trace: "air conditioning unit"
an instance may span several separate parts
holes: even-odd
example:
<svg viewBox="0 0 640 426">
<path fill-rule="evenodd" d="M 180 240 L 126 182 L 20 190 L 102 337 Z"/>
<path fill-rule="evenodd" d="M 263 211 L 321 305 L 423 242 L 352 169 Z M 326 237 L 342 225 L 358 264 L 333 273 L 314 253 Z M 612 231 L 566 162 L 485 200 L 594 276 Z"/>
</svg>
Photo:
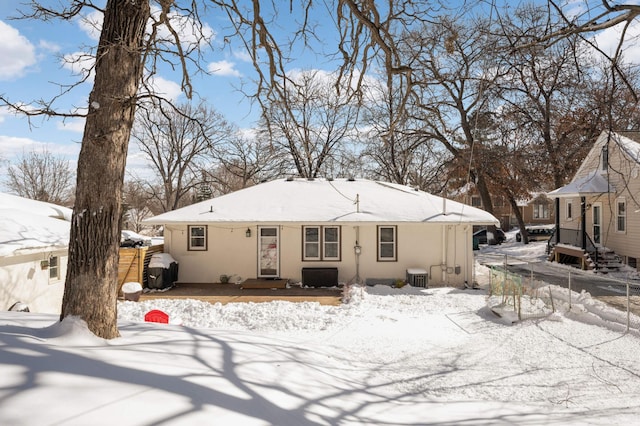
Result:
<svg viewBox="0 0 640 426">
<path fill-rule="evenodd" d="M 428 275 L 426 270 L 417 268 L 411 268 L 406 270 L 406 282 L 413 287 L 428 287 Z"/>
</svg>

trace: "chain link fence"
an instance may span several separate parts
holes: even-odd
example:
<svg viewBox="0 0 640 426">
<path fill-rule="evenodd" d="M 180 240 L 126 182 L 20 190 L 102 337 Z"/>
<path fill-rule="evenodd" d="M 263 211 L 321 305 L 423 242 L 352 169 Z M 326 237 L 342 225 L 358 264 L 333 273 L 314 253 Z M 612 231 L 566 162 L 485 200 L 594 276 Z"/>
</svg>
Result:
<svg viewBox="0 0 640 426">
<path fill-rule="evenodd" d="M 504 265 L 491 265 L 489 277 L 489 293 L 487 297 L 487 305 L 496 314 L 513 322 L 548 317 L 556 312 L 591 313 L 618 329 L 640 329 L 640 281 L 635 273 L 630 273 L 626 279 L 607 277 L 607 292 L 614 295 L 593 297 L 585 292 L 577 292 L 572 286 L 572 277 L 576 272 L 559 270 L 563 283 L 566 287 L 551 284 L 535 278 L 534 263 L 529 263 L 530 272 L 527 276 L 512 272 L 507 269 L 508 262 L 506 258 Z M 616 309 L 606 309 L 612 307 Z"/>
<path fill-rule="evenodd" d="M 490 288 L 487 303 L 491 310 L 502 317 L 510 317 L 513 321 L 540 318 L 545 317 L 555 312 L 553 298 L 547 283 L 523 278 L 521 275 L 509 272 L 505 267 L 497 266 L 490 266 Z"/>
</svg>

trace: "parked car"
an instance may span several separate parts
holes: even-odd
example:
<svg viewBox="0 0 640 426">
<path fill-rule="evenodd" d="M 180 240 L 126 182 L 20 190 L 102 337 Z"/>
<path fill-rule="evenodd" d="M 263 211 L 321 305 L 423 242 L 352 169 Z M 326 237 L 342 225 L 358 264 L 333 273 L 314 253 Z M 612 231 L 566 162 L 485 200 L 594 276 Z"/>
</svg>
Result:
<svg viewBox="0 0 640 426">
<path fill-rule="evenodd" d="M 121 238 L 120 247 L 135 247 L 150 246 L 152 245 L 152 241 L 151 237 L 144 236 L 129 230 L 121 230 Z"/>
<path fill-rule="evenodd" d="M 554 234 L 555 230 L 555 225 L 534 225 L 532 226 L 527 226 L 526 228 L 528 235 L 528 242 L 539 241 L 546 241 Z M 522 233 L 518 232 L 516 235 L 516 239 L 518 242 L 522 241 Z"/>
<path fill-rule="evenodd" d="M 495 233 L 492 234 L 485 228 L 474 233 L 473 236 L 474 240 L 476 240 L 478 244 L 486 244 L 493 245 L 500 244 L 506 241 L 506 235 L 502 229 L 496 227 Z"/>
</svg>

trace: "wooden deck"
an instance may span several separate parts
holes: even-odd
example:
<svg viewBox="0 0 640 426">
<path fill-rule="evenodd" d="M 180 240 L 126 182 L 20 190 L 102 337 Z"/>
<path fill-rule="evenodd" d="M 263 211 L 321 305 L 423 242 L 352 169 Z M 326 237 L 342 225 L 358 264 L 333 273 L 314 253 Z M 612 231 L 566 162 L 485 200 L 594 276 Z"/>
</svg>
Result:
<svg viewBox="0 0 640 426">
<path fill-rule="evenodd" d="M 168 291 L 141 293 L 139 301 L 158 299 L 195 299 L 212 303 L 219 303 L 224 304 L 231 303 L 252 302 L 257 303 L 275 301 L 304 302 L 316 302 L 322 305 L 340 305 L 342 301 L 342 288 L 302 288 L 298 286 L 291 286 L 286 289 L 286 280 L 247 280 L 240 285 L 231 283 L 178 283 Z"/>
</svg>

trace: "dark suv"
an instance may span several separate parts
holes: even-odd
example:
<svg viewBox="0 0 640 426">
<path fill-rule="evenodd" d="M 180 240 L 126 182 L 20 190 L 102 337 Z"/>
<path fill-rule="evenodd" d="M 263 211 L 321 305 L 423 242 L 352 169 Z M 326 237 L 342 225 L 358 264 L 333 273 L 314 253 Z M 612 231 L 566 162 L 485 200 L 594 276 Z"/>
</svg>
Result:
<svg viewBox="0 0 640 426">
<path fill-rule="evenodd" d="M 478 231 L 473 234 L 474 239 L 477 239 L 477 244 L 486 244 L 493 245 L 500 244 L 506 241 L 506 236 L 503 230 L 499 228 L 496 229 L 493 235 L 485 228 Z M 489 234 L 489 237 L 486 235 Z"/>
<path fill-rule="evenodd" d="M 532 226 L 527 226 L 526 228 L 529 242 L 540 241 L 547 241 L 553 235 L 555 230 L 555 226 L 543 225 L 536 225 Z M 516 235 L 516 239 L 518 242 L 522 241 L 522 235 L 520 231 Z"/>
</svg>

